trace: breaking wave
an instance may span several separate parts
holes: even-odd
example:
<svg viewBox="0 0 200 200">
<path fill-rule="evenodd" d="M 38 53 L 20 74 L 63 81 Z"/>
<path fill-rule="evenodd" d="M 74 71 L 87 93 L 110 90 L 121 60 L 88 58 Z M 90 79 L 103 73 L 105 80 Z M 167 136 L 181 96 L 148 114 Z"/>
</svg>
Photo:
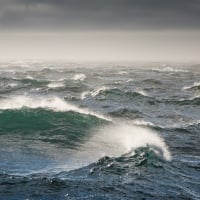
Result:
<svg viewBox="0 0 200 200">
<path fill-rule="evenodd" d="M 136 126 L 130 125 L 126 125 L 120 124 L 122 125 L 113 125 L 101 128 L 85 145 L 87 148 L 87 150 L 90 149 L 90 152 L 101 152 L 101 155 L 112 156 L 120 156 L 131 151 L 133 155 L 135 151 L 135 150 L 141 147 L 151 147 L 154 152 L 163 159 L 170 161 L 171 157 L 170 153 L 167 146 L 162 138 L 155 132 L 147 128 Z"/>
<path fill-rule="evenodd" d="M 52 82 L 47 85 L 49 88 L 60 88 L 65 86 L 66 85 L 62 82 Z"/>
<path fill-rule="evenodd" d="M 152 71 L 161 72 L 189 72 L 187 70 L 174 68 L 172 67 L 165 67 L 161 68 L 153 68 Z"/>
<path fill-rule="evenodd" d="M 38 98 L 29 96 L 13 96 L 13 97 L 1 99 L 0 102 L 0 110 L 19 109 L 21 109 L 25 107 L 33 109 L 40 108 L 42 108 L 52 110 L 59 112 L 73 111 L 76 112 L 83 114 L 96 116 L 97 117 L 106 120 L 110 120 L 108 121 L 112 120 L 100 114 L 94 112 L 87 109 L 83 109 L 69 103 L 58 97 L 52 96 L 54 97 L 42 97 Z"/>
<path fill-rule="evenodd" d="M 183 87 L 183 90 L 191 90 L 189 89 L 194 90 L 199 90 L 200 88 L 200 82 L 194 82 L 193 85 Z"/>
<path fill-rule="evenodd" d="M 86 76 L 85 74 L 75 74 L 72 79 L 77 81 L 77 80 L 81 81 L 85 80 Z"/>
</svg>

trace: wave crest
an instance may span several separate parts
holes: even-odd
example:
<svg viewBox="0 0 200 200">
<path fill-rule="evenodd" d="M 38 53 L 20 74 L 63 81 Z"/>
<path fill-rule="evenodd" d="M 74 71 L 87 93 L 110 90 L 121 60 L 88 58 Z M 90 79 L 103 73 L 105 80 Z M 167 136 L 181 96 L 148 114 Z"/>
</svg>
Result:
<svg viewBox="0 0 200 200">
<path fill-rule="evenodd" d="M 183 87 L 183 90 L 199 90 L 200 88 L 200 82 L 194 82 L 193 85 Z"/>
<path fill-rule="evenodd" d="M 30 109 L 42 108 L 51 110 L 59 112 L 73 111 L 76 112 L 83 114 L 96 116 L 96 117 L 109 121 L 111 121 L 112 120 L 100 114 L 94 112 L 87 109 L 83 109 L 69 103 L 60 98 L 55 96 L 51 97 L 47 97 L 39 98 L 29 96 L 16 96 L 9 98 L 0 100 L 0 110 L 18 109 L 22 109 L 23 107 L 32 108 Z"/>
<path fill-rule="evenodd" d="M 101 152 L 101 155 L 113 156 L 117 157 L 128 152 L 133 152 L 137 149 L 141 147 L 147 147 L 151 146 L 154 152 L 163 159 L 169 161 L 170 161 L 171 157 L 170 153 L 167 146 L 162 138 L 155 132 L 149 129 L 141 127 L 128 125 L 123 125 L 119 126 L 110 126 L 102 128 L 99 132 L 97 130 L 97 134 L 95 134 L 85 146 L 89 149 L 93 148 L 94 152 Z"/>
<path fill-rule="evenodd" d="M 85 74 L 75 74 L 72 79 L 76 81 L 79 81 L 77 80 L 81 81 L 85 80 L 86 76 Z"/>
</svg>

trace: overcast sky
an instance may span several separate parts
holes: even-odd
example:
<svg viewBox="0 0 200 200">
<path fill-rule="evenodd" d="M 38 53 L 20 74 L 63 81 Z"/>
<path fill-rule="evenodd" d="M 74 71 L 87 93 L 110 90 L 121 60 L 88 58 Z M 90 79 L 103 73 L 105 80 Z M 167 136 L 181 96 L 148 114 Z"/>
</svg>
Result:
<svg viewBox="0 0 200 200">
<path fill-rule="evenodd" d="M 0 59 L 49 59 L 84 60 L 122 60 L 163 61 L 200 61 L 200 0 L 0 0 Z"/>
</svg>

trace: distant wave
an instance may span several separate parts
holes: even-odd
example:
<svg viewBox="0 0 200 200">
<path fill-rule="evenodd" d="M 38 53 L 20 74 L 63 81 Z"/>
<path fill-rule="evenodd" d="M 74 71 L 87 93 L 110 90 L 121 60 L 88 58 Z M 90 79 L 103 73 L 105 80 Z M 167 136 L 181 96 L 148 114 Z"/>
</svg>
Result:
<svg viewBox="0 0 200 200">
<path fill-rule="evenodd" d="M 58 97 L 52 96 L 54 97 L 47 97 L 39 98 L 28 96 L 14 96 L 9 98 L 3 99 L 0 100 L 0 110 L 17 109 L 21 109 L 24 107 L 30 108 L 33 109 L 39 108 L 43 108 L 56 111 L 59 112 L 72 111 L 88 115 L 93 115 L 99 118 L 100 118 L 111 121 L 109 120 L 112 120 L 100 114 L 94 112 L 87 109 L 83 109 L 69 103 L 65 101 Z"/>
<path fill-rule="evenodd" d="M 163 102 L 167 103 L 170 103 L 178 105 L 200 105 L 200 96 L 198 95 L 195 96 L 188 99 L 184 99 L 183 97 L 183 99 L 175 100 L 166 100 Z"/>
<path fill-rule="evenodd" d="M 191 120 L 188 122 L 184 122 L 173 124 L 169 124 L 163 125 L 155 124 L 151 122 L 136 120 L 135 121 L 134 119 L 133 124 L 141 126 L 149 126 L 156 129 L 160 130 L 161 129 L 169 130 L 178 129 L 182 129 L 187 130 L 188 128 L 200 125 L 200 120 Z"/>
<path fill-rule="evenodd" d="M 47 85 L 49 88 L 60 88 L 65 86 L 66 85 L 62 82 L 52 82 Z"/>
<path fill-rule="evenodd" d="M 117 74 L 121 75 L 125 75 L 129 73 L 126 71 L 119 71 Z"/>
<path fill-rule="evenodd" d="M 85 74 L 75 74 L 72 79 L 77 81 L 77 80 L 81 81 L 85 80 L 86 76 Z"/>
<path fill-rule="evenodd" d="M 152 71 L 161 72 L 189 72 L 187 70 L 174 68 L 170 67 L 165 67 L 161 68 L 153 68 Z"/>
<path fill-rule="evenodd" d="M 148 95 L 145 91 L 141 89 L 136 89 L 138 90 L 134 91 L 144 96 L 148 96 Z"/>
<path fill-rule="evenodd" d="M 112 87 L 104 86 L 102 87 L 101 87 L 97 89 L 92 91 L 91 94 L 92 97 L 95 97 L 99 95 L 104 95 L 104 96 L 108 94 L 123 95 L 137 96 L 150 97 L 145 91 L 141 89 L 137 89 L 134 91 L 125 91 L 121 90 L 116 87 L 110 88 Z"/>
<path fill-rule="evenodd" d="M 183 90 L 198 89 L 200 89 L 200 82 L 194 82 L 193 85 L 183 87 Z"/>
<path fill-rule="evenodd" d="M 107 91 L 111 89 L 110 87 L 104 86 L 102 87 L 101 87 L 91 92 L 91 96 L 93 97 L 97 96 L 101 93 L 105 91 Z"/>
</svg>

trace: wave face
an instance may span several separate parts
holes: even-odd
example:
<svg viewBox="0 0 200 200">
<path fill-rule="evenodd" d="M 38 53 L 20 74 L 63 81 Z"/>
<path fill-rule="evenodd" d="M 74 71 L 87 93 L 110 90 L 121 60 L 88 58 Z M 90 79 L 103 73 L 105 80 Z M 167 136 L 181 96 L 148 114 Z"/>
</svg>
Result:
<svg viewBox="0 0 200 200">
<path fill-rule="evenodd" d="M 134 64 L 117 66 L 109 64 L 97 64 L 93 65 L 85 64 L 68 63 L 26 62 L 18 62 L 0 63 L 0 199 L 11 200 L 32 199 L 36 200 L 73 199 L 179 199 L 200 199 L 199 185 L 200 153 L 200 111 L 199 90 L 200 70 L 191 65 L 155 64 Z"/>
</svg>

